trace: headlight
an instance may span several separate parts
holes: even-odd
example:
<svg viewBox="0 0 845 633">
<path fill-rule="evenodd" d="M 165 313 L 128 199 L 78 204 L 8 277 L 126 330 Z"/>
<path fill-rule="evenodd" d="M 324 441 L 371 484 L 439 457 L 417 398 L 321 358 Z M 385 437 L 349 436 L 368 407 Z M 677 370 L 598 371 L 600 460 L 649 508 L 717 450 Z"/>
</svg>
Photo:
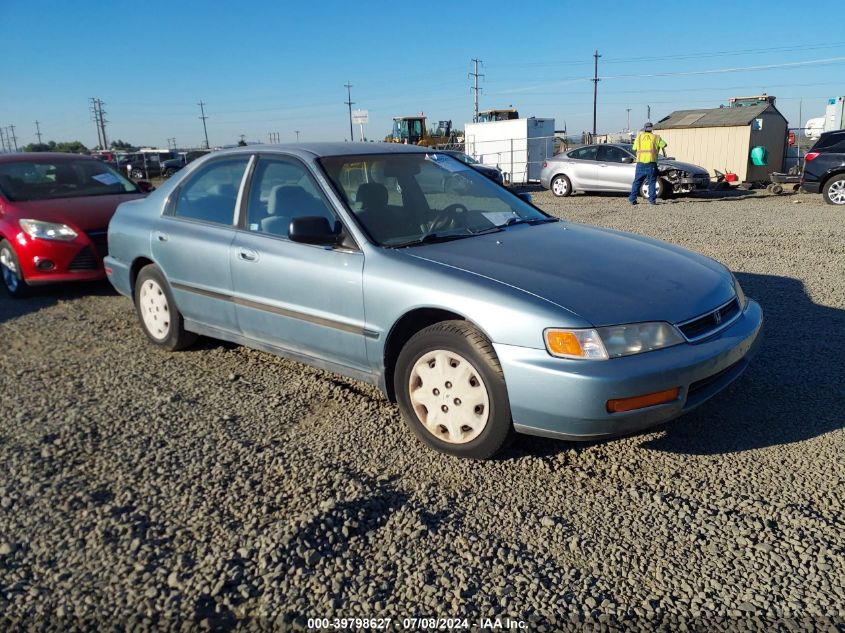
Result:
<svg viewBox="0 0 845 633">
<path fill-rule="evenodd" d="M 23 231 L 33 238 L 49 240 L 71 241 L 77 237 L 77 233 L 71 228 L 65 224 L 47 222 L 29 219 L 20 219 L 19 223 Z"/>
<path fill-rule="evenodd" d="M 740 284 L 732 272 L 731 274 L 732 280 L 736 295 L 741 311 L 744 312 L 748 304 L 748 300 Z"/>
<path fill-rule="evenodd" d="M 683 343 L 684 339 L 674 327 L 664 321 L 605 327 L 596 329 L 580 329 L 576 330 L 550 329 L 545 330 L 544 335 L 547 350 L 555 357 L 602 360 L 646 352 Z"/>
</svg>

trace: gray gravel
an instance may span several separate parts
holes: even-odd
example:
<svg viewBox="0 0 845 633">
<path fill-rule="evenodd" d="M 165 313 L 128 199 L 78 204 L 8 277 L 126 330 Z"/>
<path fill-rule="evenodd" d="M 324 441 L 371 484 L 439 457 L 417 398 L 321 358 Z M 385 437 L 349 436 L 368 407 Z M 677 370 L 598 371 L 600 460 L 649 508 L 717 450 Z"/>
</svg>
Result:
<svg viewBox="0 0 845 633">
<path fill-rule="evenodd" d="M 717 258 L 736 270 L 747 293 L 761 301 L 766 312 L 766 340 L 760 356 L 741 381 L 692 414 L 654 432 L 590 446 L 523 437 L 499 460 L 483 463 L 460 461 L 425 450 L 403 426 L 398 411 L 369 386 L 241 347 L 204 340 L 189 351 L 167 355 L 148 346 L 128 302 L 103 285 L 53 289 L 21 303 L 0 298 L 0 627 L 101 628 L 107 624 L 158 629 L 229 628 L 245 618 L 264 628 L 335 616 L 449 617 L 509 616 L 531 622 L 532 629 L 663 630 L 831 629 L 845 620 L 845 436 L 842 429 L 845 391 L 845 214 L 813 196 L 756 195 L 678 200 L 655 207 L 629 207 L 622 196 L 576 196 L 558 201 L 543 191 L 534 200 L 558 216 L 659 237 Z"/>
</svg>

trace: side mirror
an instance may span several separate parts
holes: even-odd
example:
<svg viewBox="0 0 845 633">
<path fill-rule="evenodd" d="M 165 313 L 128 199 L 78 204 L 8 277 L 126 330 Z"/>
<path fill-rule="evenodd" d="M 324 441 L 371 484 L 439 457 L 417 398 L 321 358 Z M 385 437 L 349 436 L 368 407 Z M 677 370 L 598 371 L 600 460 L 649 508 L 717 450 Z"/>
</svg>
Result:
<svg viewBox="0 0 845 633">
<path fill-rule="evenodd" d="M 144 180 L 140 180 L 135 182 L 135 184 L 142 192 L 146 193 L 150 193 L 156 189 L 149 181 Z"/>
<path fill-rule="evenodd" d="M 521 193 L 517 193 L 517 196 L 524 201 L 530 204 L 534 204 L 533 203 L 532 195 L 528 192 L 519 192 Z"/>
<path fill-rule="evenodd" d="M 622 158 L 621 162 L 624 163 L 628 164 L 633 163 L 633 158 L 629 156 L 626 156 Z"/>
<path fill-rule="evenodd" d="M 293 218 L 290 223 L 288 237 L 293 241 L 302 243 L 327 246 L 337 244 L 339 237 L 339 232 L 333 228 L 325 217 L 321 216 L 303 216 Z"/>
</svg>

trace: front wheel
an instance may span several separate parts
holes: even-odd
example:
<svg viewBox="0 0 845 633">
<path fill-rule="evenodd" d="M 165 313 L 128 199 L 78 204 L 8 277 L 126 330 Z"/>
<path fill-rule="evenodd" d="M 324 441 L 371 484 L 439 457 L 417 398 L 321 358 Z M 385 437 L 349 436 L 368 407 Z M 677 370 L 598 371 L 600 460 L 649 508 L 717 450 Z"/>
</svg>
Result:
<svg viewBox="0 0 845 633">
<path fill-rule="evenodd" d="M 152 263 L 141 269 L 136 280 L 134 293 L 136 310 L 143 330 L 152 343 L 170 351 L 174 351 L 185 348 L 196 340 L 196 335 L 185 330 L 182 316 L 175 304 L 169 285 L 158 267 Z"/>
<path fill-rule="evenodd" d="M 845 205 L 845 174 L 841 174 L 829 180 L 824 187 L 823 192 L 824 199 L 828 204 L 841 205 Z"/>
<path fill-rule="evenodd" d="M 10 243 L 5 239 L 0 242 L 0 274 L 2 278 L 3 285 L 9 295 L 14 298 L 22 298 L 28 294 L 29 287 L 24 280 L 16 253 Z"/>
<path fill-rule="evenodd" d="M 130 172 L 130 178 L 133 180 L 139 180 L 144 178 L 144 173 L 142 170 L 138 169 L 132 169 Z"/>
<path fill-rule="evenodd" d="M 655 198 L 660 199 L 664 198 L 667 187 L 665 182 L 661 177 L 657 177 L 655 181 Z M 648 199 L 648 183 L 646 179 L 641 186 L 640 191 L 640 195 L 644 198 Z"/>
<path fill-rule="evenodd" d="M 558 197 L 564 197 L 569 196 L 572 192 L 571 182 L 566 175 L 561 174 L 554 177 L 551 182 L 551 189 L 554 195 Z"/>
<path fill-rule="evenodd" d="M 510 408 L 501 366 L 490 342 L 477 328 L 463 321 L 444 321 L 423 329 L 409 340 L 398 356 L 394 378 L 394 386 L 400 408 L 407 424 L 418 438 L 435 450 L 462 458 L 489 459 L 506 445 L 513 432 Z"/>
</svg>

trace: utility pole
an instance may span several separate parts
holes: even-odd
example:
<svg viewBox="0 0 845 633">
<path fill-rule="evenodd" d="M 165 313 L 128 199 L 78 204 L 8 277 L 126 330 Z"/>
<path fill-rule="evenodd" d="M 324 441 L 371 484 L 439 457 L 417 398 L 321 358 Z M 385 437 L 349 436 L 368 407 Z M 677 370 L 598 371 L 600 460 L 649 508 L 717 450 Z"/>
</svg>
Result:
<svg viewBox="0 0 845 633">
<path fill-rule="evenodd" d="M 98 99 L 99 118 L 102 131 L 103 149 L 108 149 L 108 142 L 106 134 L 106 129 L 105 125 L 107 121 L 104 117 L 106 113 L 102 108 L 103 104 L 102 100 Z"/>
<path fill-rule="evenodd" d="M 647 105 L 647 116 L 646 120 L 649 121 L 651 120 L 650 107 L 650 105 Z"/>
<path fill-rule="evenodd" d="M 9 127 L 10 135 L 12 142 L 14 146 L 14 151 L 17 153 L 18 149 L 15 132 L 15 125 L 10 125 Z"/>
<path fill-rule="evenodd" d="M 478 70 L 479 64 L 483 64 L 482 60 L 473 58 L 471 61 L 474 63 L 474 72 L 468 74 L 468 76 L 474 78 L 474 84 L 472 88 L 474 95 L 474 111 L 473 122 L 478 122 L 479 110 L 479 94 L 481 90 L 479 87 L 478 82 L 479 78 L 484 76 L 484 74 L 479 74 Z"/>
<path fill-rule="evenodd" d="M 344 85 L 347 89 L 348 93 L 348 99 L 345 103 L 348 105 L 349 115 L 350 137 L 350 142 L 354 141 L 353 127 L 352 122 L 351 106 L 356 103 L 351 101 L 351 90 L 352 84 L 348 82 Z"/>
<path fill-rule="evenodd" d="M 297 144 L 299 142 L 299 138 L 300 132 L 299 130 L 295 130 Z"/>
<path fill-rule="evenodd" d="M 89 98 L 91 105 L 90 109 L 92 113 L 96 128 L 98 137 L 98 147 L 104 149 L 101 130 L 99 110 L 97 103 L 98 102 L 97 98 Z"/>
<path fill-rule="evenodd" d="M 37 120 L 33 123 L 35 123 L 36 129 L 37 130 L 36 135 L 38 139 L 38 145 L 42 144 L 42 136 L 40 132 L 39 120 L 38 122 Z"/>
<path fill-rule="evenodd" d="M 6 154 L 7 148 L 6 140 L 3 128 L 0 128 L 0 144 L 2 144 L 2 152 Z"/>
<path fill-rule="evenodd" d="M 626 131 L 630 131 L 630 114 L 631 108 L 626 108 L 627 118 L 627 120 Z"/>
<path fill-rule="evenodd" d="M 593 80 L 594 86 L 593 113 L 593 142 L 595 142 L 595 137 L 597 133 L 597 125 L 596 121 L 597 117 L 597 85 L 600 80 L 598 77 L 598 60 L 601 56 L 596 48 L 594 55 L 594 76 Z"/>
<path fill-rule="evenodd" d="M 210 149 L 207 132 L 206 121 L 207 117 L 204 112 L 204 102 L 200 101 L 198 104 L 201 110 L 201 116 L 198 118 L 202 119 L 204 131 L 205 141 L 205 149 Z"/>
</svg>

